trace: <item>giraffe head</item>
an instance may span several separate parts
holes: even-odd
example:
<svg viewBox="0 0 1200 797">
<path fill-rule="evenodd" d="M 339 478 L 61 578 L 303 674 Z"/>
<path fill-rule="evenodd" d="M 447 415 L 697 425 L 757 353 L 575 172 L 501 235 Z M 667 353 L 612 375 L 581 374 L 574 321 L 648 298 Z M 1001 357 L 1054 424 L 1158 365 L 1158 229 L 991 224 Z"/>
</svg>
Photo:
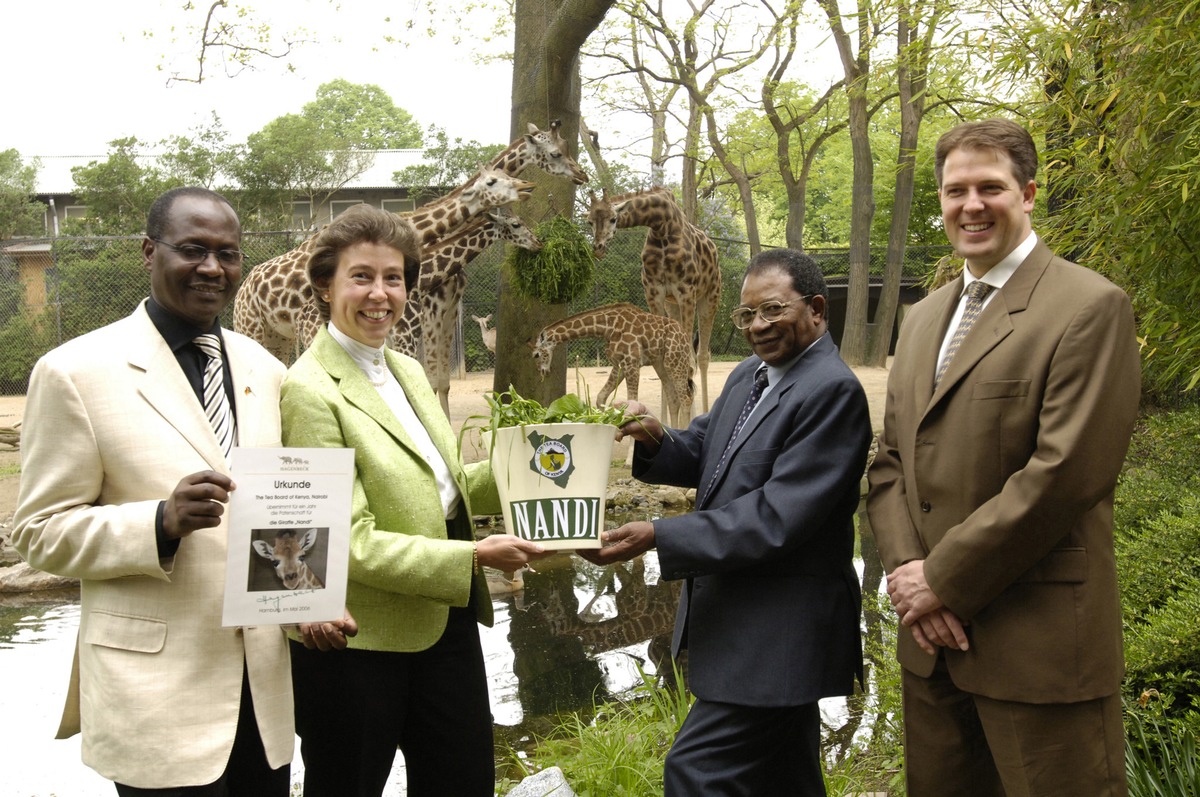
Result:
<svg viewBox="0 0 1200 797">
<path fill-rule="evenodd" d="M 305 556 L 315 543 L 317 538 L 316 529 L 308 529 L 298 538 L 295 531 L 288 530 L 280 532 L 276 537 L 272 546 L 264 540 L 257 540 L 253 542 L 254 549 L 258 555 L 268 560 L 274 567 L 277 574 L 285 589 L 296 589 L 308 567 L 304 562 Z"/>
<path fill-rule="evenodd" d="M 616 209 L 609 199 L 608 193 L 605 189 L 602 196 L 598 198 L 593 190 L 589 192 L 591 203 L 588 217 L 593 229 L 593 250 L 595 257 L 600 258 L 604 257 L 609 243 L 613 237 L 617 228 L 617 214 Z"/>
<path fill-rule="evenodd" d="M 466 187 L 461 196 L 461 200 L 468 206 L 478 208 L 477 212 L 526 200 L 532 195 L 535 184 L 510 175 L 500 170 L 489 167 L 483 167 L 479 171 L 473 181 Z"/>
<path fill-rule="evenodd" d="M 531 350 L 531 355 L 537 364 L 539 372 L 543 378 L 549 373 L 555 346 L 555 342 L 548 338 L 544 329 L 534 340 L 526 341 Z"/>
<path fill-rule="evenodd" d="M 488 216 L 500 240 L 507 241 L 530 251 L 539 251 L 543 246 L 543 242 L 539 240 L 527 224 L 508 207 L 499 207 L 488 210 Z"/>
<path fill-rule="evenodd" d="M 542 131 L 533 123 L 528 123 L 528 131 L 524 138 L 527 153 L 533 164 L 550 174 L 567 178 L 577 185 L 586 183 L 589 178 L 576 161 L 571 158 L 567 151 L 566 141 L 559 135 L 562 120 L 552 120 L 548 131 Z"/>
</svg>

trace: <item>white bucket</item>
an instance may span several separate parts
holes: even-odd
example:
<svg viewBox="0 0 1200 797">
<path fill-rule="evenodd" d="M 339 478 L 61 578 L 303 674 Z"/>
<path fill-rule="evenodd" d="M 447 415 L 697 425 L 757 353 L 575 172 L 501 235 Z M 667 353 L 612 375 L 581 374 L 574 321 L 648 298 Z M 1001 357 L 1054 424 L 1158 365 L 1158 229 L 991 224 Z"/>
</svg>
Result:
<svg viewBox="0 0 1200 797">
<path fill-rule="evenodd" d="M 558 423 L 502 428 L 493 432 L 495 438 L 490 457 L 501 500 L 506 531 L 551 549 L 601 548 L 600 534 L 604 527 L 607 487 L 617 427 L 608 424 Z"/>
</svg>

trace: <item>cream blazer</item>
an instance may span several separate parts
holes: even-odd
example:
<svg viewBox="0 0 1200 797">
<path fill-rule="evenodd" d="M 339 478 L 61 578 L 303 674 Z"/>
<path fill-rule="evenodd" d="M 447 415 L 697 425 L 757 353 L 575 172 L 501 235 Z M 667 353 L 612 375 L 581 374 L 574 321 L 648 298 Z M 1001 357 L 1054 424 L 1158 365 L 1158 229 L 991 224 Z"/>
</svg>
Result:
<svg viewBox="0 0 1200 797">
<path fill-rule="evenodd" d="M 82 760 L 106 778 L 143 789 L 209 784 L 223 773 L 233 744 L 245 661 L 265 751 L 272 768 L 289 763 L 294 747 L 293 705 L 286 637 L 278 627 L 221 628 L 227 526 L 201 530 L 182 540 L 174 558 L 159 559 L 155 538 L 156 511 L 185 475 L 208 469 L 229 472 L 202 407 L 176 359 L 146 313 L 144 303 L 131 316 L 61 345 L 40 359 L 31 375 L 23 424 L 21 489 L 14 521 L 13 544 L 34 568 L 82 580 L 80 636 L 59 738 L 83 731 Z M 285 368 L 254 341 L 226 329 L 223 333 L 233 380 L 241 446 L 279 446 L 278 392 Z"/>
</svg>

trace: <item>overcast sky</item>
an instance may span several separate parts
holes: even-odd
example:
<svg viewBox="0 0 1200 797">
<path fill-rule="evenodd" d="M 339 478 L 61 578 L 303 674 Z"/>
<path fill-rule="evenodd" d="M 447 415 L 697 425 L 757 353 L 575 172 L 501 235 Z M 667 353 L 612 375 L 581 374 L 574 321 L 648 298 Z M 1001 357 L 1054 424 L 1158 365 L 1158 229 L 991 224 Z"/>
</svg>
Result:
<svg viewBox="0 0 1200 797">
<path fill-rule="evenodd" d="M 486 67 L 472 62 L 467 46 L 455 46 L 448 37 L 426 38 L 422 19 L 420 34 L 404 33 L 403 20 L 417 3 L 385 4 L 350 0 L 339 7 L 326 0 L 245 0 L 280 31 L 303 24 L 320 43 L 298 47 L 287 59 L 297 70 L 287 74 L 283 61 L 261 61 L 261 69 L 228 78 L 219 64 L 209 64 L 204 84 L 174 83 L 168 87 L 163 56 L 194 71 L 196 49 L 186 38 L 185 24 L 201 22 L 210 0 L 195 0 L 200 11 L 183 13 L 183 0 L 123 0 L 117 4 L 87 0 L 4 0 L 5 44 L 0 49 L 0 71 L 5 77 L 0 97 L 0 150 L 15 148 L 26 158 L 39 155 L 103 155 L 112 139 L 133 135 L 150 144 L 173 134 L 185 134 L 215 112 L 235 144 L 279 115 L 300 111 L 321 83 L 337 78 L 380 85 L 398 105 L 411 113 L 424 130 L 434 123 L 456 137 L 493 144 L 509 142 L 511 71 L 506 63 Z M 405 37 L 408 48 L 382 40 L 388 31 Z"/>
</svg>

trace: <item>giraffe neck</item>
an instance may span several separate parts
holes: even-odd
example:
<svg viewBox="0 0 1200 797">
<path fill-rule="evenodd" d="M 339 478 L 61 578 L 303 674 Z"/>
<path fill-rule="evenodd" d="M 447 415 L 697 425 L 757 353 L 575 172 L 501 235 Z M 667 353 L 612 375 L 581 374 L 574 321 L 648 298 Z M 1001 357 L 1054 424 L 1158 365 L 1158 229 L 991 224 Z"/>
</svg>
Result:
<svg viewBox="0 0 1200 797">
<path fill-rule="evenodd" d="M 485 216 L 447 237 L 439 240 L 427 250 L 427 259 L 450 257 L 455 259 L 468 255 L 477 255 L 500 238 L 498 226 L 489 218 Z"/>
<path fill-rule="evenodd" d="M 631 196 L 621 204 L 617 213 L 617 228 L 624 228 L 647 226 L 653 234 L 663 237 L 677 228 L 683 218 L 677 203 L 668 200 L 661 190 L 656 189 Z"/>
<path fill-rule="evenodd" d="M 632 306 L 619 304 L 602 307 L 568 318 L 545 327 L 543 332 L 548 342 L 561 343 L 583 337 L 608 337 L 627 328 L 629 316 L 625 308 Z"/>
<path fill-rule="evenodd" d="M 479 207 L 464 201 L 459 197 L 452 197 L 443 202 L 430 203 L 412 212 L 406 217 L 415 227 L 423 245 L 428 245 L 441 237 L 449 230 L 462 223 L 480 211 Z"/>
</svg>

